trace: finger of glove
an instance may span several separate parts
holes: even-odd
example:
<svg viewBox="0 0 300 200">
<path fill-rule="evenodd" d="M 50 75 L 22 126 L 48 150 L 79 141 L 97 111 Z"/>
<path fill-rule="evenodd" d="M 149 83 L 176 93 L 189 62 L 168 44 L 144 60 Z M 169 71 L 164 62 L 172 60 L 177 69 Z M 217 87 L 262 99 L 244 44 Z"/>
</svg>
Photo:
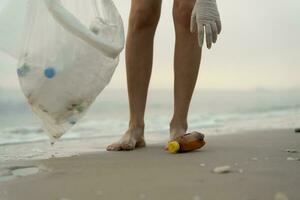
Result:
<svg viewBox="0 0 300 200">
<path fill-rule="evenodd" d="M 222 24 L 220 19 L 218 19 L 217 21 L 216 19 L 216 23 L 218 30 L 218 34 L 220 34 L 222 29 Z"/>
<path fill-rule="evenodd" d="M 197 21 L 198 33 L 198 42 L 200 47 L 202 47 L 204 42 L 204 27 L 202 23 L 198 22 Z"/>
<path fill-rule="evenodd" d="M 209 50 L 212 46 L 213 37 L 212 39 L 213 36 L 212 35 L 212 30 L 210 24 L 205 24 L 206 40 L 207 47 Z"/>
<path fill-rule="evenodd" d="M 196 24 L 196 16 L 192 13 L 190 25 L 190 32 L 192 32 L 193 34 Z"/>
<path fill-rule="evenodd" d="M 213 22 L 210 24 L 212 31 L 212 37 L 213 41 L 212 39 L 213 43 L 216 43 L 218 35 L 218 30 L 217 26 L 215 22 Z"/>
</svg>

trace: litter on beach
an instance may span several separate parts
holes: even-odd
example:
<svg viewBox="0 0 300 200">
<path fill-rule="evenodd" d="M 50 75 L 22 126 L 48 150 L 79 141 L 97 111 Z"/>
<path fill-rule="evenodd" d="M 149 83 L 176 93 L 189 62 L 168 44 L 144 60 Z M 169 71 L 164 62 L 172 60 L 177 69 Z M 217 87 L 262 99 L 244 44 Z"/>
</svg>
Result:
<svg viewBox="0 0 300 200">
<path fill-rule="evenodd" d="M 229 166 L 218 166 L 220 167 L 216 167 L 213 171 L 213 173 L 222 174 L 231 172 L 231 167 Z"/>
<path fill-rule="evenodd" d="M 300 161 L 300 158 L 288 157 L 287 156 L 287 161 Z"/>
<path fill-rule="evenodd" d="M 286 149 L 283 151 L 290 153 L 298 153 L 298 150 L 294 149 Z"/>
</svg>

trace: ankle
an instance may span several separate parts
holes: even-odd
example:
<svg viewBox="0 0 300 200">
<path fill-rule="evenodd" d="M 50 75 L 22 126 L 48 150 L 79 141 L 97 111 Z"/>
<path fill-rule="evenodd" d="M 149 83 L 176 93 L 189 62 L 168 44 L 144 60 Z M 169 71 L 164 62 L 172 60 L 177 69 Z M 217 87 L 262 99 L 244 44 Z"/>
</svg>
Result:
<svg viewBox="0 0 300 200">
<path fill-rule="evenodd" d="M 182 130 L 187 131 L 188 125 L 187 121 L 185 120 L 176 120 L 172 119 L 170 123 L 170 131 Z"/>
<path fill-rule="evenodd" d="M 126 135 L 130 134 L 129 135 L 134 137 L 137 138 L 144 138 L 144 125 L 142 125 L 130 124 L 128 130 L 127 130 L 125 135 Z"/>
<path fill-rule="evenodd" d="M 130 121 L 129 124 L 129 129 L 132 129 L 130 130 L 135 129 L 135 130 L 138 129 L 144 130 L 145 124 L 144 126 L 144 122 L 140 123 Z"/>
</svg>

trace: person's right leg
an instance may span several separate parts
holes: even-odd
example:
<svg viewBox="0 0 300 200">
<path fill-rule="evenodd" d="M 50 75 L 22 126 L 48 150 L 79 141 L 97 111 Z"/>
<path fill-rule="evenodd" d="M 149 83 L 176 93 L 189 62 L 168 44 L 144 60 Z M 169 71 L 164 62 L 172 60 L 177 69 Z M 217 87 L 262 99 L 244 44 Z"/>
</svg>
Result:
<svg viewBox="0 0 300 200">
<path fill-rule="evenodd" d="M 130 111 L 130 117 L 129 128 L 118 142 L 112 144 L 107 147 L 108 152 L 109 151 L 131 150 L 136 148 L 145 146 L 144 137 L 144 115 L 146 103 L 148 88 L 152 69 L 153 51 L 153 41 L 155 32 L 160 16 L 161 4 L 161 0 L 132 0 L 126 48 L 126 60 L 127 78 L 128 92 Z"/>
<path fill-rule="evenodd" d="M 193 33 L 190 32 L 190 22 L 192 11 L 194 7 L 196 0 L 174 0 L 173 16 L 174 20 L 176 39 L 174 62 L 174 73 L 175 77 L 174 82 L 174 113 L 172 119 L 170 123 L 170 140 L 173 140 L 180 136 L 184 135 L 186 133 L 188 126 L 187 120 L 189 107 L 192 97 L 198 76 L 200 64 L 201 56 L 202 49 L 198 46 L 197 32 Z"/>
</svg>

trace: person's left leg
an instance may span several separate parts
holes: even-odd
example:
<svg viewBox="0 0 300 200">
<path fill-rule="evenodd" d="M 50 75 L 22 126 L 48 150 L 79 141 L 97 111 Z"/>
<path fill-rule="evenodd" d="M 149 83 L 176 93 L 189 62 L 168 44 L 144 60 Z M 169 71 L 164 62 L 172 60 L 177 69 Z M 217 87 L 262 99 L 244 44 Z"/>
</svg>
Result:
<svg viewBox="0 0 300 200">
<path fill-rule="evenodd" d="M 174 74 L 175 78 L 174 83 L 174 114 L 172 119 L 170 123 L 170 138 L 171 140 L 186 133 L 188 127 L 187 120 L 188 112 L 191 100 L 197 79 L 198 75 L 201 57 L 201 53 L 202 49 L 198 45 L 197 37 L 197 33 L 190 33 L 190 23 L 191 15 L 193 8 L 195 4 L 195 0 L 174 0 L 173 15 L 176 37 L 175 53 L 174 64 Z"/>
</svg>

